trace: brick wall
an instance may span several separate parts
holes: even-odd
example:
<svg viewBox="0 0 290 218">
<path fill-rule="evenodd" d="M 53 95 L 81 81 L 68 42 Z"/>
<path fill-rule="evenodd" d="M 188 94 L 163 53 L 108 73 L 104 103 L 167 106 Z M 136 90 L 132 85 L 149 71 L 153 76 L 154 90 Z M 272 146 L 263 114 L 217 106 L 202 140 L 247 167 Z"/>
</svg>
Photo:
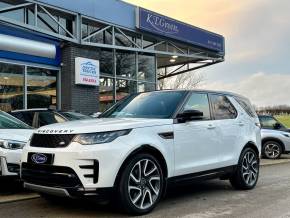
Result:
<svg viewBox="0 0 290 218">
<path fill-rule="evenodd" d="M 99 87 L 79 85 L 75 85 L 75 57 L 81 57 L 95 59 L 99 59 L 99 49 L 97 48 L 82 47 L 72 44 L 66 44 L 62 49 L 62 61 L 63 65 L 61 69 L 61 110 L 71 110 L 78 111 L 82 113 L 87 114 L 93 113 L 98 111 L 99 105 L 98 100 L 99 102 Z"/>
</svg>

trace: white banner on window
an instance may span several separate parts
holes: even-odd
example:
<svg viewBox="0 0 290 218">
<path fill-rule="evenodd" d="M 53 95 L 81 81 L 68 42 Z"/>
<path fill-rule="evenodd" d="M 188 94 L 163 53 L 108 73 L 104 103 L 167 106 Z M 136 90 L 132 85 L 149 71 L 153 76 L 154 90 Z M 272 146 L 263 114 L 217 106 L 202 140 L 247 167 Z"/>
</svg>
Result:
<svg viewBox="0 0 290 218">
<path fill-rule="evenodd" d="M 75 59 L 75 84 L 86 85 L 95 86 L 99 86 L 99 70 L 100 72 L 99 60 L 88 59 L 86 58 L 78 57 L 76 58 Z"/>
</svg>

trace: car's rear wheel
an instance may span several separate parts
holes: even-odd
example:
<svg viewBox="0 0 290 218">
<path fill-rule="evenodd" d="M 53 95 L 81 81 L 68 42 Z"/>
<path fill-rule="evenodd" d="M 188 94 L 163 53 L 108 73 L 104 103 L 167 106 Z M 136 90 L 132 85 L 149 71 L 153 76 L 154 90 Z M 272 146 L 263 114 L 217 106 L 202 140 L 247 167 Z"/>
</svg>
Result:
<svg viewBox="0 0 290 218">
<path fill-rule="evenodd" d="M 119 199 L 122 206 L 128 213 L 136 215 L 142 215 L 151 212 L 156 206 L 161 198 L 164 184 L 163 172 L 161 167 L 157 159 L 153 156 L 149 154 L 138 154 L 130 160 L 122 173 L 120 180 L 118 189 L 119 193 Z"/>
<path fill-rule="evenodd" d="M 279 142 L 273 141 L 267 141 L 263 143 L 262 149 L 262 153 L 263 157 L 267 158 L 268 159 L 276 159 L 280 158 L 280 157 L 282 153 L 282 147 Z"/>
<path fill-rule="evenodd" d="M 237 189 L 244 190 L 248 190 L 253 189 L 256 185 L 258 180 L 259 174 L 259 158 L 256 152 L 251 148 L 247 148 L 242 151 L 237 168 L 235 172 L 230 179 L 230 181 L 233 187 Z"/>
</svg>

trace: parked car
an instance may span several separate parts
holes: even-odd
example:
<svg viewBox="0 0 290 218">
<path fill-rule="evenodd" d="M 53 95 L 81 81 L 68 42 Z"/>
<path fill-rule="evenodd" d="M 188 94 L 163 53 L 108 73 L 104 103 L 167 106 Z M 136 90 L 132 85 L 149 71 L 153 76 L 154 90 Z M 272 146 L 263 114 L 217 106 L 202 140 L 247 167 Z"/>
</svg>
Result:
<svg viewBox="0 0 290 218">
<path fill-rule="evenodd" d="M 122 100 L 103 113 L 99 119 L 76 121 L 66 123 L 49 125 L 38 129 L 24 150 L 22 157 L 22 178 L 26 188 L 41 193 L 45 196 L 88 197 L 98 197 L 114 192 L 114 198 L 119 200 L 119 204 L 129 213 L 139 215 L 151 212 L 160 200 L 168 184 L 181 183 L 187 181 L 217 178 L 229 179 L 234 188 L 247 190 L 253 189 L 258 181 L 259 171 L 259 160 L 261 145 L 261 137 L 258 117 L 247 99 L 241 96 L 229 93 L 205 91 L 158 91 L 145 93 L 134 94 Z"/>
<path fill-rule="evenodd" d="M 259 115 L 259 119 L 261 124 L 262 129 L 261 133 L 262 137 L 262 155 L 264 158 L 271 159 L 275 159 L 280 158 L 281 155 L 284 154 L 290 153 L 290 132 L 288 128 L 286 127 L 280 122 L 272 116 L 268 115 Z"/>
<path fill-rule="evenodd" d="M 22 150 L 25 145 L 31 136 L 33 132 L 32 128 L 21 121 L 10 115 L 0 110 L 0 176 L 18 176 L 20 168 L 20 162 Z"/>
<path fill-rule="evenodd" d="M 57 123 L 62 123 L 68 121 L 76 120 L 91 119 L 91 117 L 80 113 L 75 112 L 71 112 L 59 111 L 48 109 L 30 109 L 26 110 L 17 110 L 10 112 L 10 114 L 17 118 L 21 120 L 30 126 L 37 128 L 47 125 Z"/>
</svg>

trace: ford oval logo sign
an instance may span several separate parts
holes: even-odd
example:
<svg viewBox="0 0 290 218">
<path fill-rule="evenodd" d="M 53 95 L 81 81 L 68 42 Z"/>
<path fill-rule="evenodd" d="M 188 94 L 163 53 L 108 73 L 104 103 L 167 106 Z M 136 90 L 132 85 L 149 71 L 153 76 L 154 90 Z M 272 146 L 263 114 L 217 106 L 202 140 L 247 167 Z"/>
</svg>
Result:
<svg viewBox="0 0 290 218">
<path fill-rule="evenodd" d="M 43 164 L 47 162 L 47 156 L 43 154 L 33 154 L 31 157 L 31 159 L 34 163 L 39 164 Z"/>
</svg>

